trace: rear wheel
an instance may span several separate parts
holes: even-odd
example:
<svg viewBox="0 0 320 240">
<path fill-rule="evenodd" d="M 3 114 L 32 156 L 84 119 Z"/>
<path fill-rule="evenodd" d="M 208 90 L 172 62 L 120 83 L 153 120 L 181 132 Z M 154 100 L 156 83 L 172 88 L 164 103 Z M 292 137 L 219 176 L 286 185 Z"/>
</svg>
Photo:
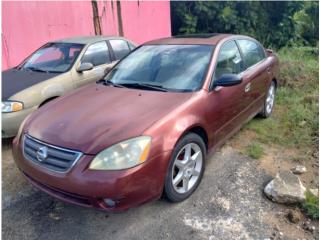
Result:
<svg viewBox="0 0 320 240">
<path fill-rule="evenodd" d="M 265 118 L 269 117 L 271 114 L 273 109 L 275 97 L 276 86 L 274 81 L 273 80 L 268 90 L 266 98 L 264 104 L 263 109 L 260 113 L 261 116 Z"/>
<path fill-rule="evenodd" d="M 191 195 L 198 186 L 202 178 L 205 167 L 205 158 L 206 154 L 204 141 L 202 139 L 199 135 L 193 133 L 189 133 L 180 140 L 176 146 L 173 152 L 169 165 L 165 182 L 164 191 L 165 195 L 170 201 L 175 202 L 183 201 Z"/>
</svg>

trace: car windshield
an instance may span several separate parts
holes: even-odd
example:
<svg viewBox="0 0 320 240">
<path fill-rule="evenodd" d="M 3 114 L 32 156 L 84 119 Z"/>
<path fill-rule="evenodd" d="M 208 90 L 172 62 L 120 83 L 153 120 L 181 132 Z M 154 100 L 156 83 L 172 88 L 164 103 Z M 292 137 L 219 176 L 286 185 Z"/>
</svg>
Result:
<svg viewBox="0 0 320 240">
<path fill-rule="evenodd" d="M 185 92 L 197 90 L 201 88 L 211 57 L 214 46 L 210 45 L 144 45 L 134 51 L 126 57 L 109 72 L 105 78 L 106 82 L 114 85 L 137 88 L 145 88 L 149 90 L 159 90 Z"/>
<path fill-rule="evenodd" d="M 33 71 L 46 72 L 54 72 L 59 73 L 65 72 L 70 69 L 80 53 L 84 45 L 80 44 L 68 43 L 48 43 L 32 54 L 19 68 L 22 69 L 28 69 Z"/>
</svg>

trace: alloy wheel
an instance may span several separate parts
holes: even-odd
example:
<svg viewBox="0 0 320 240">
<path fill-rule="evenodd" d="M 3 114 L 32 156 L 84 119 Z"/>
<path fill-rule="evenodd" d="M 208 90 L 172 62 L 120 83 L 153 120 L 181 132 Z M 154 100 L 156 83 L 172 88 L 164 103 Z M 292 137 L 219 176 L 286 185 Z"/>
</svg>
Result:
<svg viewBox="0 0 320 240">
<path fill-rule="evenodd" d="M 271 84 L 271 85 L 268 91 L 266 101 L 266 110 L 267 114 L 270 114 L 272 110 L 274 104 L 275 92 L 275 88 L 274 84 Z"/>
<path fill-rule="evenodd" d="M 172 170 L 172 184 L 176 192 L 182 194 L 186 193 L 192 189 L 195 184 L 199 181 L 201 171 L 203 163 L 203 155 L 200 146 L 195 143 L 188 143 L 180 150 L 175 159 Z"/>
</svg>

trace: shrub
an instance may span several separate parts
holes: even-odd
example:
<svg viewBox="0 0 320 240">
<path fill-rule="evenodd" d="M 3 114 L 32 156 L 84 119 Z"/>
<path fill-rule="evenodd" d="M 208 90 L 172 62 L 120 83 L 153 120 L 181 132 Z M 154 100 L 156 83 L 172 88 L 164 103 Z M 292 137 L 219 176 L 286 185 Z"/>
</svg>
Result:
<svg viewBox="0 0 320 240">
<path fill-rule="evenodd" d="M 305 203 L 302 204 L 302 208 L 308 216 L 312 219 L 318 219 L 319 217 L 319 198 L 311 193 L 308 189 L 305 194 L 306 198 L 306 199 Z"/>
</svg>

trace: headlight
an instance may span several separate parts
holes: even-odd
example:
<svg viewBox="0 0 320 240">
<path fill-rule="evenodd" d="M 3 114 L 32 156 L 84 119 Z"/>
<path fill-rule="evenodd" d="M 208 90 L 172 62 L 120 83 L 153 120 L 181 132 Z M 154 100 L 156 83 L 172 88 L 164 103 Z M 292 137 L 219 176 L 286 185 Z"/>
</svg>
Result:
<svg viewBox="0 0 320 240">
<path fill-rule="evenodd" d="M 134 138 L 121 142 L 110 147 L 104 150 L 97 155 L 92 161 L 88 169 L 97 170 L 116 170 L 125 169 L 133 167 L 142 163 L 147 159 L 150 148 L 151 142 L 151 137 L 145 136 Z"/>
<path fill-rule="evenodd" d="M 14 101 L 4 101 L 6 102 L 2 102 L 2 113 L 6 113 L 19 111 L 23 109 L 23 103 Z"/>
</svg>

